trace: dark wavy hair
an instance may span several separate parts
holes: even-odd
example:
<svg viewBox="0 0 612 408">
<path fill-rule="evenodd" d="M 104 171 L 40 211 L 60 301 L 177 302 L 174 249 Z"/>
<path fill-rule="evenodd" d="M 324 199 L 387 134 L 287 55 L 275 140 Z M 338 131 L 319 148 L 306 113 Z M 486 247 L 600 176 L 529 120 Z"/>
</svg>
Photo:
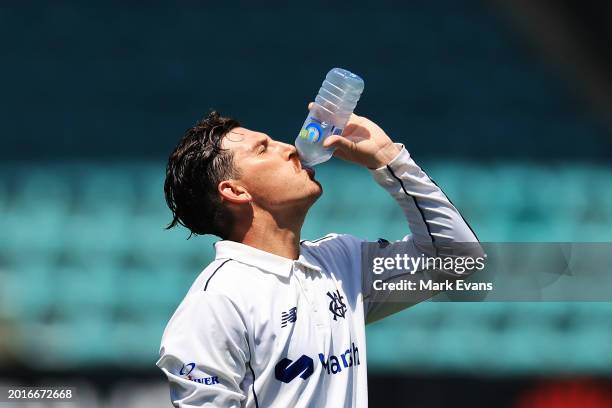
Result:
<svg viewBox="0 0 612 408">
<path fill-rule="evenodd" d="M 166 203 L 172 212 L 173 218 L 166 229 L 172 228 L 179 224 L 189 229 L 192 235 L 214 234 L 226 240 L 232 224 L 231 214 L 224 205 L 217 190 L 219 182 L 240 176 L 234 165 L 232 152 L 221 147 L 222 138 L 234 128 L 239 127 L 240 123 L 234 119 L 221 116 L 217 111 L 211 111 L 207 117 L 197 122 L 195 126 L 188 129 L 170 156 L 167 164 L 164 188 Z"/>
</svg>

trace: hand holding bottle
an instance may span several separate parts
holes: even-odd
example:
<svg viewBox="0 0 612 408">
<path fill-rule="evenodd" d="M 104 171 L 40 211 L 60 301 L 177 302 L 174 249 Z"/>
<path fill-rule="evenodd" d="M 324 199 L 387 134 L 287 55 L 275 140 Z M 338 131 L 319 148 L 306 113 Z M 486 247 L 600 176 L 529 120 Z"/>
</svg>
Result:
<svg viewBox="0 0 612 408">
<path fill-rule="evenodd" d="M 365 117 L 352 114 L 351 115 L 341 135 L 330 135 L 323 143 L 323 147 L 336 149 L 333 156 L 362 165 L 371 169 L 375 169 L 386 165 L 398 155 L 401 149 L 398 145 L 394 144 L 385 131 L 372 121 Z M 311 107 L 312 103 L 308 106 Z"/>
<path fill-rule="evenodd" d="M 329 160 L 333 154 L 334 148 L 324 148 L 323 143 L 329 136 L 341 134 L 363 91 L 364 83 L 360 77 L 346 70 L 339 68 L 333 68 L 326 76 L 313 104 L 309 106 L 309 113 L 295 141 L 295 145 L 302 163 L 303 167 L 311 167 Z"/>
</svg>

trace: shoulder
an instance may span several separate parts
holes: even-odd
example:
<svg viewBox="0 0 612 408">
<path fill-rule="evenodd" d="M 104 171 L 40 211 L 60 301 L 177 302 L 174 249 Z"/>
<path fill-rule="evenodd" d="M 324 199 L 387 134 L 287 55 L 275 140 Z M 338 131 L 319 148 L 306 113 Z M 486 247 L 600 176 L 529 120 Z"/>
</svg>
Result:
<svg viewBox="0 0 612 408">
<path fill-rule="evenodd" d="M 360 268 L 361 252 L 361 246 L 362 240 L 351 235 L 332 233 L 318 239 L 310 241 L 301 241 L 301 252 L 306 258 L 311 260 L 320 265 L 326 270 L 331 271 L 338 275 L 348 274 L 352 275 L 354 271 Z"/>
<path fill-rule="evenodd" d="M 227 284 L 228 278 L 223 277 L 224 274 L 235 275 L 241 273 L 240 268 L 230 268 L 231 262 L 224 260 L 220 263 L 215 259 L 198 277 L 169 320 L 162 335 L 161 348 L 177 353 L 183 348 L 190 350 L 196 350 L 200 345 L 211 341 L 208 337 L 213 333 L 224 333 L 233 338 L 243 338 L 247 331 L 247 314 L 240 295 Z"/>
<path fill-rule="evenodd" d="M 241 300 L 245 298 L 241 293 L 241 287 L 249 275 L 246 270 L 246 266 L 231 259 L 216 259 L 201 272 L 173 314 L 166 328 L 166 332 L 172 331 L 172 328 L 189 326 L 194 328 L 198 325 L 206 325 L 213 319 L 222 318 L 230 323 L 237 319 L 242 320 L 242 309 Z"/>
<path fill-rule="evenodd" d="M 258 281 L 257 269 L 251 266 L 230 258 L 215 260 L 205 268 L 194 282 L 187 295 L 188 297 L 198 293 L 204 293 L 222 295 L 232 299 L 243 291 L 251 285 Z"/>
<path fill-rule="evenodd" d="M 251 315 L 258 309 L 258 305 L 265 299 L 269 299 L 277 289 L 278 279 L 276 275 L 269 273 L 265 273 L 253 266 L 243 263 L 231 258 L 226 258 L 215 260 L 204 269 L 196 279 L 171 318 L 169 326 L 177 320 L 205 321 L 208 317 L 215 315 L 238 318 L 246 323 Z"/>
<path fill-rule="evenodd" d="M 301 249 L 311 253 L 324 252 L 343 252 L 349 255 L 360 251 L 361 243 L 364 241 L 351 235 L 344 234 L 331 233 L 317 239 L 311 240 L 302 240 L 300 243 Z"/>
</svg>

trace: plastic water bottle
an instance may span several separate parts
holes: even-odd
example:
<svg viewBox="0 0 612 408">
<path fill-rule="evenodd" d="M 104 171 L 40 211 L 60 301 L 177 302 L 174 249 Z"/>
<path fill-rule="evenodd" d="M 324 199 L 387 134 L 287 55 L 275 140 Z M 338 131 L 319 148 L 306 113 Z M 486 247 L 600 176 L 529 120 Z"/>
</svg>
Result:
<svg viewBox="0 0 612 408">
<path fill-rule="evenodd" d="M 356 106 L 364 87 L 364 81 L 358 76 L 342 68 L 334 68 L 329 71 L 324 80 L 313 105 L 295 141 L 295 145 L 303 166 L 310 167 L 329 160 L 334 152 L 334 148 L 324 148 L 322 144 L 328 136 L 341 134 L 349 118 Z"/>
</svg>

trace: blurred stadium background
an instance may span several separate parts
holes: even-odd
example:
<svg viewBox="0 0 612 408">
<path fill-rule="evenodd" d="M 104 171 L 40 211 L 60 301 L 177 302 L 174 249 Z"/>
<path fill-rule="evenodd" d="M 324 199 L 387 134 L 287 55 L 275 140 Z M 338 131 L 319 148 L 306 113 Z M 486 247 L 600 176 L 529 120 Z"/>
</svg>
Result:
<svg viewBox="0 0 612 408">
<path fill-rule="evenodd" d="M 0 155 L 0 385 L 75 384 L 79 389 L 82 407 L 139 407 L 170 406 L 167 385 L 155 365 L 162 329 L 193 280 L 213 256 L 211 238 L 186 239 L 185 230 L 163 231 L 170 217 L 161 194 L 166 157 L 184 130 L 212 107 L 278 139 L 292 142 L 326 71 L 337 65 L 361 74 L 367 83 L 358 112 L 371 118 L 406 147 L 460 209 L 483 241 L 612 241 L 612 53 L 612 8 L 608 2 L 468 1 L 437 0 L 430 2 L 360 2 L 332 5 L 312 1 L 288 6 L 280 1 L 258 6 L 249 2 L 227 4 L 186 2 L 178 5 L 106 3 L 95 6 L 78 2 L 0 5 L 2 147 Z M 447 303 L 427 302 L 368 327 L 371 406 L 441 407 L 445 406 L 612 407 L 612 303 Z M 406 228 L 394 222 L 401 215 L 391 199 L 370 180 L 366 171 L 334 160 L 316 169 L 325 192 L 308 217 L 303 237 L 314 238 L 329 232 L 344 232 L 371 239 L 402 237 Z"/>
</svg>

